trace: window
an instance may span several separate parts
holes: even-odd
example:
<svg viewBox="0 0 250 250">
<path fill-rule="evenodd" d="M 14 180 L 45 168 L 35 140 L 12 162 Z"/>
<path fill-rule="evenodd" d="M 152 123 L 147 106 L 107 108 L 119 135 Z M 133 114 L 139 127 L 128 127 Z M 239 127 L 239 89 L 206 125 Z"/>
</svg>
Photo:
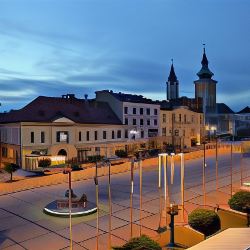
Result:
<svg viewBox="0 0 250 250">
<path fill-rule="evenodd" d="M 150 126 L 150 119 L 147 119 L 147 125 Z"/>
<path fill-rule="evenodd" d="M 128 118 L 125 118 L 125 125 L 128 125 Z"/>
<path fill-rule="evenodd" d="M 164 119 L 162 119 L 163 123 L 166 123 L 166 113 L 165 115 L 164 113 L 162 118 Z"/>
<path fill-rule="evenodd" d="M 124 107 L 124 114 L 128 114 L 128 107 Z"/>
<path fill-rule="evenodd" d="M 118 130 L 117 133 L 117 138 L 121 138 L 121 130 Z"/>
<path fill-rule="evenodd" d="M 103 131 L 103 139 L 107 139 L 107 132 L 105 131 Z"/>
<path fill-rule="evenodd" d="M 136 114 L 136 108 L 133 108 L 133 114 Z"/>
<path fill-rule="evenodd" d="M 82 141 L 82 134 L 80 130 L 78 136 L 79 137 L 78 140 L 81 141 Z"/>
<path fill-rule="evenodd" d="M 175 114 L 172 114 L 172 122 L 175 122 Z"/>
<path fill-rule="evenodd" d="M 144 138 L 144 131 L 141 131 L 141 138 Z"/>
<path fill-rule="evenodd" d="M 2 147 L 2 157 L 3 157 L 7 158 L 8 156 L 8 149 L 6 147 Z"/>
<path fill-rule="evenodd" d="M 112 134 L 112 139 L 115 139 L 115 133 L 113 129 Z"/>
<path fill-rule="evenodd" d="M 41 133 L 41 143 L 45 143 L 45 132 L 43 130 Z"/>
<path fill-rule="evenodd" d="M 166 127 L 165 127 L 163 128 L 162 129 L 162 136 L 166 136 Z"/>
<path fill-rule="evenodd" d="M 170 128 L 169 133 L 172 134 L 172 130 Z"/>
<path fill-rule="evenodd" d="M 154 119 L 154 125 L 157 126 L 157 119 Z"/>
<path fill-rule="evenodd" d="M 149 115 L 150 115 L 150 108 L 147 108 L 146 110 L 146 114 Z"/>
<path fill-rule="evenodd" d="M 179 136 L 179 130 L 175 130 L 175 136 Z"/>
<path fill-rule="evenodd" d="M 184 123 L 187 123 L 187 118 L 185 113 L 184 118 Z"/>
<path fill-rule="evenodd" d="M 183 130 L 183 135 L 185 138 L 185 130 Z"/>
<path fill-rule="evenodd" d="M 33 143 L 34 143 L 34 132 L 31 132 L 30 142 Z"/>
<path fill-rule="evenodd" d="M 192 123 L 194 123 L 194 116 L 192 114 L 191 119 Z"/>
<path fill-rule="evenodd" d="M 154 115 L 157 115 L 158 113 L 157 109 L 154 109 Z"/>
<path fill-rule="evenodd" d="M 144 120 L 142 119 L 140 119 L 140 125 L 143 126 L 144 124 Z"/>
<path fill-rule="evenodd" d="M 124 137 L 127 138 L 128 138 L 128 130 L 125 130 L 125 134 Z"/>
<path fill-rule="evenodd" d="M 143 113 L 143 108 L 140 108 L 140 115 L 143 115 L 144 111 Z"/>
<path fill-rule="evenodd" d="M 181 114 L 179 114 L 179 122 L 181 122 L 182 118 Z"/>
<path fill-rule="evenodd" d="M 90 132 L 88 130 L 86 133 L 86 141 L 89 141 L 90 139 Z"/>
<path fill-rule="evenodd" d="M 94 134 L 95 140 L 98 140 L 98 131 L 95 131 Z"/>
<path fill-rule="evenodd" d="M 59 142 L 68 142 L 69 140 L 68 136 L 68 132 L 66 131 L 57 131 L 56 134 L 56 141 Z"/>
<path fill-rule="evenodd" d="M 137 124 L 136 119 L 133 119 L 133 125 L 136 125 Z"/>
</svg>

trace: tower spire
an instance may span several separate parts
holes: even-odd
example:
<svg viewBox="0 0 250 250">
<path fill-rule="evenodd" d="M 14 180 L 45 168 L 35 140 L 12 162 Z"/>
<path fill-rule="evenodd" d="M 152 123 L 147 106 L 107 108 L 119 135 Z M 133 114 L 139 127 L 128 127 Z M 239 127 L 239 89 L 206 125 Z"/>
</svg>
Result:
<svg viewBox="0 0 250 250">
<path fill-rule="evenodd" d="M 206 54 L 205 42 L 203 45 L 203 55 L 201 63 L 202 66 L 201 70 L 196 74 L 198 75 L 200 79 L 208 78 L 211 79 L 214 74 L 212 73 L 208 67 L 209 62 L 208 61 Z"/>
<path fill-rule="evenodd" d="M 168 77 L 167 86 L 167 100 L 170 100 L 179 98 L 179 83 L 177 77 L 175 73 L 173 62 L 173 59 L 171 59 L 171 65 L 170 72 Z"/>
</svg>

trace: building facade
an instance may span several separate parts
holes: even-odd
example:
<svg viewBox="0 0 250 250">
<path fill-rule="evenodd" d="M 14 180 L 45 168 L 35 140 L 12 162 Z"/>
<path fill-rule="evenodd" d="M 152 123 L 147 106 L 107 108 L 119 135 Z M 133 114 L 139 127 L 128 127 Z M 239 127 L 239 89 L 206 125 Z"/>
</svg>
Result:
<svg viewBox="0 0 250 250">
<path fill-rule="evenodd" d="M 115 94 L 113 91 L 105 90 L 101 91 L 96 91 L 96 100 L 108 103 L 114 112 L 124 125 L 135 126 L 135 129 L 129 131 L 129 139 L 136 140 L 143 140 L 162 135 L 159 127 L 160 105 L 155 103 L 151 100 L 138 95 L 126 94 L 120 92 Z"/>
<path fill-rule="evenodd" d="M 65 156 L 66 159 L 76 159 L 77 162 L 84 162 L 89 156 L 96 155 L 100 155 L 108 157 L 114 156 L 117 149 L 129 150 L 133 141 L 129 140 L 129 131 L 135 129 L 135 126 L 123 125 L 107 103 L 78 99 L 73 96 L 65 95 L 67 96 L 62 98 L 44 97 L 39 97 L 22 109 L 5 113 L 0 115 L 1 147 L 1 163 L 14 162 L 21 165 L 25 169 L 31 168 L 27 160 L 37 156 Z"/>
<path fill-rule="evenodd" d="M 182 149 L 193 146 L 200 145 L 202 137 L 204 133 L 203 128 L 203 114 L 190 110 L 188 107 L 180 106 L 179 107 L 167 108 L 161 108 L 160 115 L 160 127 L 162 131 L 162 138 L 164 142 L 168 145 L 172 145 L 174 148 L 178 148 Z"/>
</svg>

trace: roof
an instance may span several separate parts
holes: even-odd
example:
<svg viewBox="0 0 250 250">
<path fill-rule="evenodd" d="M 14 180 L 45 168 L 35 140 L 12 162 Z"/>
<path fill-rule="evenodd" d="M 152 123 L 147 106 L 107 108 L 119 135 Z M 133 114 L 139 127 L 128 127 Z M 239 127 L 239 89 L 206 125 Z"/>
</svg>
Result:
<svg viewBox="0 0 250 250">
<path fill-rule="evenodd" d="M 224 103 L 218 103 L 216 104 L 217 106 L 217 113 L 226 114 L 234 114 L 234 111 Z"/>
<path fill-rule="evenodd" d="M 211 79 L 214 74 L 212 73 L 208 67 L 208 62 L 209 64 L 206 54 L 205 49 L 204 47 L 203 57 L 201 62 L 202 66 L 201 70 L 196 74 L 198 75 L 200 79 L 208 78 Z"/>
<path fill-rule="evenodd" d="M 172 63 L 169 76 L 168 79 L 169 82 L 178 82 L 177 79 L 174 68 L 173 63 Z"/>
<path fill-rule="evenodd" d="M 237 114 L 239 114 L 250 113 L 250 109 L 249 106 L 246 106 L 246 107 L 241 110 L 242 111 L 237 112 Z"/>
<path fill-rule="evenodd" d="M 61 117 L 65 117 L 71 120 L 76 123 L 91 124 L 122 124 L 118 117 L 115 114 L 107 103 L 103 102 L 98 102 L 94 100 L 87 100 L 75 98 L 74 95 L 66 95 L 66 98 L 58 97 L 52 97 L 40 96 L 21 109 L 12 111 L 5 113 L 0 113 L 0 123 L 28 122 L 51 122 Z"/>
<path fill-rule="evenodd" d="M 152 104 L 156 104 L 156 102 L 141 95 L 129 94 L 120 92 L 116 93 L 111 90 L 103 90 L 99 91 L 96 91 L 97 94 L 99 92 L 108 93 L 110 94 L 117 99 L 122 102 L 128 102 L 139 103 Z"/>
<path fill-rule="evenodd" d="M 194 246 L 188 249 L 193 250 L 201 250 L 199 249 L 206 250 L 214 249 L 227 250 L 236 250 L 249 249 L 250 243 L 250 236 L 249 238 L 250 232 L 250 228 L 230 228 L 221 232 Z"/>
</svg>

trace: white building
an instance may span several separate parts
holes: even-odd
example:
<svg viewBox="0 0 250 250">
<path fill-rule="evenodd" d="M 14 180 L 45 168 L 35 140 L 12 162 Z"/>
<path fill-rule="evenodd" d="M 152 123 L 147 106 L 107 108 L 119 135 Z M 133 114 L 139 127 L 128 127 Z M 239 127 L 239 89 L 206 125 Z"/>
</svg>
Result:
<svg viewBox="0 0 250 250">
<path fill-rule="evenodd" d="M 116 93 L 112 91 L 106 90 L 96 91 L 96 100 L 98 101 L 107 102 L 115 113 L 119 118 L 124 125 L 136 126 L 135 130 L 130 131 L 129 135 L 129 139 L 146 139 L 159 136 L 161 135 L 159 120 L 160 114 L 160 104 L 157 104 L 151 100 L 146 98 L 141 95 L 136 95 L 121 93 L 122 92 Z"/>
</svg>

